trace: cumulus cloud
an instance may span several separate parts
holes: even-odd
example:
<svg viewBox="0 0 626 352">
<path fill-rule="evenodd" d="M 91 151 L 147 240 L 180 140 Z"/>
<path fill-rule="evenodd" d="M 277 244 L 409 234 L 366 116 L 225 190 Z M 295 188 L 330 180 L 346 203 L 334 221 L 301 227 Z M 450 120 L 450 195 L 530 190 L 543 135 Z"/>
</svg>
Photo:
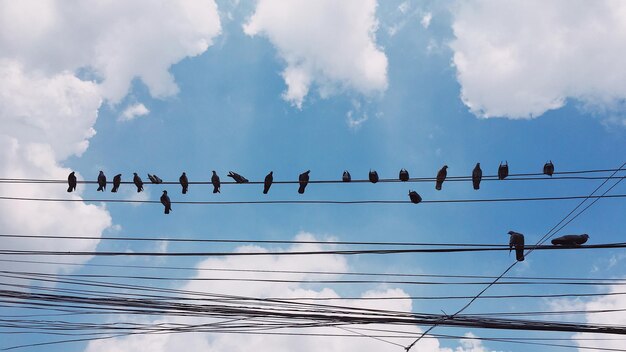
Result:
<svg viewBox="0 0 626 352">
<path fill-rule="evenodd" d="M 136 103 L 127 107 L 118 118 L 118 121 L 130 121 L 138 117 L 147 115 L 150 111 L 146 108 L 144 104 L 140 103 Z"/>
<path fill-rule="evenodd" d="M 300 108 L 313 83 L 319 87 L 320 95 L 324 97 L 341 90 L 350 89 L 368 95 L 386 90 L 387 86 L 387 58 L 382 50 L 376 45 L 374 36 L 379 24 L 375 16 L 377 4 L 375 0 L 354 0 L 337 2 L 330 0 L 311 1 L 303 0 L 288 1 L 272 0 L 259 0 L 254 13 L 244 27 L 245 33 L 251 36 L 263 35 L 277 48 L 279 56 L 287 65 L 281 74 L 288 88 L 282 95 L 285 100 Z"/>
<path fill-rule="evenodd" d="M 86 352 L 117 351 L 133 351 L 139 348 L 157 352 L 174 350 L 237 351 L 301 351 L 306 352 L 327 351 L 332 352 L 346 351 L 373 352 L 398 351 L 398 346 L 367 338 L 299 336 L 255 335 L 225 334 L 169 334 L 165 335 L 139 335 L 103 341 L 93 341 L 87 346 Z M 252 268 L 264 270 L 317 271 L 345 272 L 350 270 L 345 257 L 333 255 L 309 257 L 277 256 L 269 256 L 213 258 L 202 261 L 197 265 L 198 271 L 194 278 L 249 278 L 306 280 L 311 279 L 340 279 L 341 275 L 334 276 L 314 274 L 298 273 L 289 274 L 281 273 L 227 272 L 209 271 L 205 269 L 216 269 L 243 270 Z M 232 281 L 189 281 L 180 289 L 195 291 L 262 298 L 337 298 L 341 297 L 334 289 L 326 287 L 313 288 L 300 283 L 240 282 Z M 323 304 L 411 312 L 412 303 L 407 294 L 402 289 L 385 287 L 367 290 L 361 293 L 361 297 L 406 297 L 406 299 L 360 301 L 354 300 L 327 300 Z M 328 334 L 350 334 L 350 331 L 358 331 L 359 326 L 349 326 L 347 331 L 331 327 L 290 330 L 288 332 Z M 453 350 L 440 347 L 437 339 L 424 339 L 415 346 L 415 350 L 430 352 L 452 352 Z M 272 247 L 271 251 L 313 251 L 333 248 L 333 245 L 309 244 L 297 244 L 285 249 Z M 478 340 L 470 340 L 453 351 L 460 352 L 467 351 L 484 352 Z M 195 321 L 191 318 L 162 318 L 142 323 L 189 323 Z M 238 248 L 235 252 L 269 252 L 268 248 L 256 246 L 244 246 Z M 301 233 L 295 239 L 303 241 L 314 241 L 315 237 L 308 233 Z M 422 331 L 416 327 L 405 327 L 400 329 L 415 336 Z M 388 338 L 388 340 L 406 345 L 413 340 Z M 387 327 L 374 324 L 360 327 L 374 329 Z M 205 318 L 195 322 L 201 324 L 209 323 Z M 131 317 L 114 317 L 117 322 L 120 318 L 134 319 Z M 361 333 L 372 334 L 363 329 Z M 309 303 L 320 303 L 314 300 Z"/>
<path fill-rule="evenodd" d="M 429 27 L 432 19 L 432 13 L 428 12 L 425 14 L 424 14 L 420 22 L 422 26 L 426 29 Z"/>
<path fill-rule="evenodd" d="M 534 118 L 548 111 L 562 107 L 568 99 L 574 99 L 588 105 L 604 108 L 613 106 L 626 98 L 626 69 L 622 62 L 626 52 L 626 26 L 623 20 L 626 15 L 626 2 L 605 0 L 590 2 L 579 0 L 534 1 L 521 0 L 504 2 L 480 0 L 459 2 L 454 8 L 453 30 L 455 38 L 450 45 L 454 52 L 453 60 L 461 90 L 461 98 L 473 113 L 480 117 Z"/>
<path fill-rule="evenodd" d="M 61 166 L 69 157 L 82 155 L 89 146 L 89 139 L 95 135 L 94 127 L 102 101 L 116 104 L 126 95 L 133 79 L 141 79 L 156 98 L 176 94 L 178 89 L 169 71 L 170 66 L 186 57 L 200 54 L 208 48 L 221 29 L 217 8 L 214 0 L 154 1 L 94 1 L 28 0 L 20 1 L 0 0 L 0 176 L 10 178 L 66 179 L 70 170 Z M 81 235 L 98 235 L 112 225 L 112 219 L 104 206 L 90 205 L 80 202 L 57 203 L 19 202 L 2 200 L 0 204 L 0 225 L 5 233 Z M 0 194 L 4 196 L 44 198 L 70 198 L 80 201 L 83 188 L 68 196 L 64 185 L 36 184 L 9 185 L 1 184 Z M 98 241 L 32 241 L 3 238 L 0 242 L 6 249 L 94 250 Z M 49 266 L 50 271 L 61 270 L 62 266 Z M 134 115 L 142 113 L 141 109 L 135 109 Z M 79 262 L 90 258 L 84 256 Z"/>
</svg>

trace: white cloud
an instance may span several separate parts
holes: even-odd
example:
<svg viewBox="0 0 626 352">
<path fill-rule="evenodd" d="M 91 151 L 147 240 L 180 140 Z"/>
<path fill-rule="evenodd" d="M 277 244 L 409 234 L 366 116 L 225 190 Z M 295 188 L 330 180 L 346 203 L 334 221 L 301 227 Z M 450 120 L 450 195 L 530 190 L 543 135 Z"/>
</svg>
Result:
<svg viewBox="0 0 626 352">
<path fill-rule="evenodd" d="M 117 104 L 127 93 L 131 82 L 137 78 L 142 79 L 154 97 L 164 97 L 176 93 L 178 88 L 168 70 L 170 66 L 186 57 L 200 54 L 208 48 L 221 29 L 216 5 L 213 0 L 155 1 L 143 0 L 130 2 L 102 0 L 86 2 L 75 0 L 26 0 L 22 1 L 0 0 L 0 177 L 16 178 L 66 179 L 70 170 L 61 166 L 70 156 L 81 156 L 89 146 L 89 139 L 95 135 L 94 127 L 102 101 Z M 99 235 L 112 225 L 112 219 L 104 206 L 88 205 L 82 202 L 23 202 L 1 200 L 0 205 L 0 226 L 5 233 L 67 235 Z M 0 196 L 80 199 L 83 187 L 79 186 L 76 193 L 68 194 L 64 184 L 27 184 L 17 185 L 1 184 Z M 11 239 L 2 238 L 0 242 L 3 248 L 24 249 L 79 250 L 92 251 L 99 241 L 55 241 Z M 49 270 L 61 270 L 61 266 L 47 266 Z M 90 258 L 83 257 L 74 261 L 82 262 Z"/>
<path fill-rule="evenodd" d="M 231 351 L 235 352 L 254 351 L 258 352 L 281 351 L 300 351 L 307 352 L 326 351 L 333 352 L 346 351 L 373 352 L 398 351 L 398 346 L 367 338 L 296 336 L 246 335 L 235 334 L 169 334 L 136 336 L 89 342 L 86 352 L 118 351 L 116 352 L 133 351 L 140 347 L 155 352 L 162 352 L 174 350 L 203 351 Z M 334 255 L 312 257 L 270 256 L 213 258 L 205 260 L 198 264 L 196 268 L 247 269 L 305 271 L 350 271 L 345 257 Z M 183 285 L 182 289 L 196 291 L 263 298 L 323 297 L 328 298 L 339 298 L 339 294 L 331 288 L 313 288 L 297 283 L 238 282 L 234 281 L 190 281 Z M 411 312 L 412 302 L 401 288 L 381 288 L 362 292 L 360 297 L 377 297 L 406 296 L 408 299 L 359 301 L 355 300 L 328 300 L 322 304 Z M 262 273 L 198 271 L 195 278 L 255 278 L 272 279 L 287 278 L 285 273 Z M 440 347 L 437 339 L 422 339 L 415 347 L 413 351 L 438 352 L 453 352 L 449 349 Z M 272 248 L 271 251 L 311 251 L 333 248 L 333 245 L 307 244 L 297 244 L 286 249 Z M 328 327 L 288 330 L 298 333 L 345 334 L 351 332 L 341 329 Z M 464 343 L 455 352 L 482 352 L 480 343 L 475 339 Z M 170 322 L 185 323 L 194 322 L 191 318 L 162 318 L 142 323 Z M 367 334 L 372 332 L 358 328 L 376 329 L 388 327 L 374 324 L 365 326 L 347 326 L 349 330 Z M 288 274 L 289 279 L 297 280 L 320 279 L 320 274 Z M 269 249 L 256 246 L 242 246 L 235 252 L 268 252 Z M 408 326 L 400 329 L 416 336 L 421 332 L 420 328 Z M 295 239 L 304 241 L 316 239 L 310 233 L 301 233 Z M 407 346 L 413 339 L 386 338 L 388 340 Z M 335 276 L 323 275 L 327 279 L 340 279 L 340 275 Z M 132 320 L 132 317 L 114 317 L 115 322 L 122 318 Z M 195 320 L 195 322 L 207 324 L 207 319 Z M 270 332 L 281 332 L 279 329 Z"/>
<path fill-rule="evenodd" d="M 146 108 L 144 104 L 140 103 L 136 103 L 126 108 L 119 117 L 118 120 L 123 122 L 132 120 L 138 117 L 147 115 L 150 111 Z"/>
<path fill-rule="evenodd" d="M 454 9 L 453 27 L 455 38 L 450 45 L 454 52 L 453 59 L 461 89 L 461 98 L 473 113 L 481 117 L 531 118 L 563 106 L 569 98 L 577 99 L 584 104 L 604 108 L 609 107 L 626 98 L 626 69 L 622 61 L 626 53 L 626 2 L 608 0 L 591 2 L 579 0 L 532 1 L 522 0 L 504 2 L 476 0 L 458 2 Z"/>
<path fill-rule="evenodd" d="M 428 12 L 425 14 L 424 14 L 420 22 L 422 26 L 426 29 L 429 27 L 432 19 L 432 13 Z"/>
<path fill-rule="evenodd" d="M 375 16 L 377 4 L 375 0 L 353 0 L 340 2 L 329 0 L 310 1 L 304 0 L 286 1 L 274 0 L 260 0 L 253 15 L 244 26 L 245 33 L 251 36 L 261 35 L 266 36 L 277 49 L 279 55 L 285 62 L 287 66 L 281 74 L 288 88 L 282 95 L 285 100 L 300 108 L 313 83 L 318 85 L 322 98 L 339 90 L 352 89 L 367 95 L 384 91 L 387 87 L 387 59 L 383 51 L 376 45 L 374 35 L 379 25 Z"/>
</svg>

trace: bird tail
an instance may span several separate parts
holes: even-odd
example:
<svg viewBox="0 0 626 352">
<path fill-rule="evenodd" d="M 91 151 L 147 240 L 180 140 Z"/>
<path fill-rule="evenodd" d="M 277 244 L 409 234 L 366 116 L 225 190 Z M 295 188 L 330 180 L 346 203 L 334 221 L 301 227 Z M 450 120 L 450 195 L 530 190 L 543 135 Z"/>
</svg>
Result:
<svg viewBox="0 0 626 352">
<path fill-rule="evenodd" d="M 263 194 L 267 194 L 269 190 L 270 189 L 264 189 L 263 192 Z"/>
<path fill-rule="evenodd" d="M 298 190 L 299 195 L 300 194 L 303 194 L 305 191 L 306 185 L 301 185 Z"/>
<path fill-rule="evenodd" d="M 116 193 L 118 189 L 117 187 L 113 187 L 111 191 L 112 193 Z"/>
<path fill-rule="evenodd" d="M 71 186 L 69 186 L 67 190 L 67 192 L 72 192 L 73 191 L 73 187 Z"/>
<path fill-rule="evenodd" d="M 479 190 L 480 186 L 479 182 L 474 182 L 473 186 L 474 190 Z"/>
<path fill-rule="evenodd" d="M 437 182 L 435 188 L 437 190 L 441 190 L 442 188 L 442 183 Z"/>
<path fill-rule="evenodd" d="M 100 185 L 97 189 L 97 191 L 103 191 L 103 187 L 101 186 Z"/>
<path fill-rule="evenodd" d="M 182 193 L 182 194 L 186 194 L 187 192 L 187 188 L 183 188 Z"/>
<path fill-rule="evenodd" d="M 214 188 L 213 193 L 215 194 L 216 193 L 220 193 L 220 192 L 219 188 L 215 187 Z"/>
<path fill-rule="evenodd" d="M 523 245 L 519 245 L 517 246 L 516 247 L 516 257 L 517 261 L 524 261 L 524 249 Z"/>
</svg>

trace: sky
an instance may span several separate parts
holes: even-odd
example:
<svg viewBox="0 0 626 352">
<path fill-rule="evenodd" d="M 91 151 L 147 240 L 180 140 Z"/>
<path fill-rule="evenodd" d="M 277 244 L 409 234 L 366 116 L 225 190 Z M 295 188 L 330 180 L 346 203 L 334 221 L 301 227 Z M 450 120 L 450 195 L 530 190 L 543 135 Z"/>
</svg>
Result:
<svg viewBox="0 0 626 352">
<path fill-rule="evenodd" d="M 445 163 L 449 176 L 467 176 L 479 161 L 485 175 L 494 175 L 501 161 L 508 162 L 511 173 L 539 173 L 549 159 L 558 171 L 620 168 L 626 148 L 626 3 L 619 1 L 493 1 L 257 0 L 106 1 L 0 0 L 0 178 L 65 180 L 72 170 L 83 180 L 94 181 L 101 169 L 110 180 L 118 173 L 128 182 L 136 171 L 147 183 L 147 173 L 175 182 L 184 170 L 191 181 L 208 181 L 214 169 L 224 182 L 231 170 L 259 182 L 272 170 L 275 181 L 292 181 L 308 169 L 312 180 L 338 180 L 346 169 L 354 179 L 365 179 L 371 169 L 384 178 L 397 178 L 399 169 L 406 168 L 412 177 L 434 177 Z M 485 181 L 477 192 L 466 182 L 445 182 L 440 192 L 430 183 L 392 183 L 310 184 L 301 196 L 295 184 L 275 184 L 265 196 L 260 185 L 222 185 L 220 194 L 212 194 L 210 185 L 191 185 L 185 196 L 178 185 L 146 185 L 143 193 L 124 183 L 118 193 L 98 193 L 94 184 L 79 184 L 77 192 L 67 193 L 65 183 L 0 183 L 1 197 L 60 198 L 75 202 L 43 202 L 0 199 L 1 234 L 93 237 L 83 240 L 0 237 L 1 249 L 70 251 L 169 252 L 193 251 L 260 252 L 347 249 L 329 244 L 248 244 L 157 241 L 110 241 L 107 237 L 140 238 L 221 239 L 508 244 L 510 229 L 525 234 L 526 244 L 535 244 L 580 201 L 393 204 L 173 204 L 172 214 L 164 215 L 161 204 L 103 202 L 99 200 L 157 200 L 166 189 L 172 201 L 349 200 L 408 200 L 407 192 L 414 189 L 426 200 L 586 196 L 601 184 L 603 180 Z M 210 272 L 196 269 L 207 268 L 498 276 L 515 261 L 514 255 L 502 251 L 434 254 L 202 257 L 1 256 L 3 272 L 32 271 L 56 274 L 89 274 L 178 276 L 179 280 L 146 281 L 144 285 L 254 297 L 394 297 L 373 301 L 337 300 L 337 304 L 408 312 L 452 314 L 469 300 L 417 300 L 409 296 L 477 295 L 486 285 L 422 285 L 395 283 L 327 284 L 184 280 L 190 278 L 269 278 L 301 280 L 320 279 L 320 275 L 304 274 Z M 155 352 L 187 349 L 211 351 L 402 351 L 402 347 L 367 337 L 248 335 L 211 333 L 149 334 L 45 346 L 49 351 L 131 351 L 148 348 Z M 625 255 L 621 249 L 534 251 L 508 275 L 533 277 L 626 278 Z M 626 325 L 624 313 L 591 313 L 600 309 L 626 309 L 626 297 L 616 296 L 477 300 L 464 313 L 582 310 L 585 314 L 531 318 Z M 589 244 L 622 242 L 623 199 L 601 199 L 556 235 L 589 233 Z M 622 349 L 624 342 L 607 335 L 436 327 L 431 333 L 473 337 L 563 338 L 562 344 Z M 180 323 L 192 318 L 105 314 L 82 318 L 2 304 L 0 316 L 32 316 L 65 321 Z M 414 350 L 432 352 L 528 351 L 528 345 L 483 340 L 430 338 L 419 341 Z M 607 286 L 495 285 L 485 293 L 491 295 L 623 292 L 619 283 Z M 66 339 L 38 331 L 21 334 L 1 326 L 0 348 Z M 12 278 L 1 276 L 2 290 L 15 289 L 14 284 L 63 288 L 64 284 Z M 429 326 L 403 327 L 412 337 L 390 339 L 405 346 Z M 334 327 L 308 330 L 324 334 L 347 333 Z M 626 186 L 618 183 L 608 194 L 624 194 Z M 532 346 L 533 351 L 553 351 L 555 346 Z M 188 267 L 188 271 L 167 271 L 166 266 Z M 24 263 L 17 260 L 49 261 L 45 264 Z M 348 275 L 335 274 L 330 279 L 351 279 Z M 39 351 L 41 346 L 15 350 Z M 127 268 L 92 266 L 117 264 Z M 614 339 L 584 341 L 586 337 Z"/>
</svg>

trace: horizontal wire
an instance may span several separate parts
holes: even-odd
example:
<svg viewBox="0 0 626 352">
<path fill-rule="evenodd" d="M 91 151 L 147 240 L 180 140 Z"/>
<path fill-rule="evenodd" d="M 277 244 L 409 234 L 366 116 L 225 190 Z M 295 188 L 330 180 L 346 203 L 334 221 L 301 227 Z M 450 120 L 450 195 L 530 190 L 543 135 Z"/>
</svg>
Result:
<svg viewBox="0 0 626 352">
<path fill-rule="evenodd" d="M 268 200 L 266 201 L 171 201 L 171 204 L 198 205 L 230 205 L 253 204 L 335 204 L 339 205 L 354 204 L 414 204 L 408 200 L 356 200 L 350 201 L 328 200 Z M 591 196 L 571 196 L 549 197 L 502 198 L 484 199 L 466 199 L 444 200 L 422 200 L 419 204 L 458 203 L 479 203 L 502 202 L 544 201 L 591 199 L 607 198 L 609 199 L 626 198 L 626 194 L 613 194 L 615 195 Z M 30 201 L 47 202 L 78 202 L 111 203 L 136 203 L 161 204 L 160 200 L 141 200 L 119 199 L 88 199 L 74 198 L 70 199 L 60 198 L 9 197 L 8 196 L 0 196 L 0 200 Z"/>
</svg>

